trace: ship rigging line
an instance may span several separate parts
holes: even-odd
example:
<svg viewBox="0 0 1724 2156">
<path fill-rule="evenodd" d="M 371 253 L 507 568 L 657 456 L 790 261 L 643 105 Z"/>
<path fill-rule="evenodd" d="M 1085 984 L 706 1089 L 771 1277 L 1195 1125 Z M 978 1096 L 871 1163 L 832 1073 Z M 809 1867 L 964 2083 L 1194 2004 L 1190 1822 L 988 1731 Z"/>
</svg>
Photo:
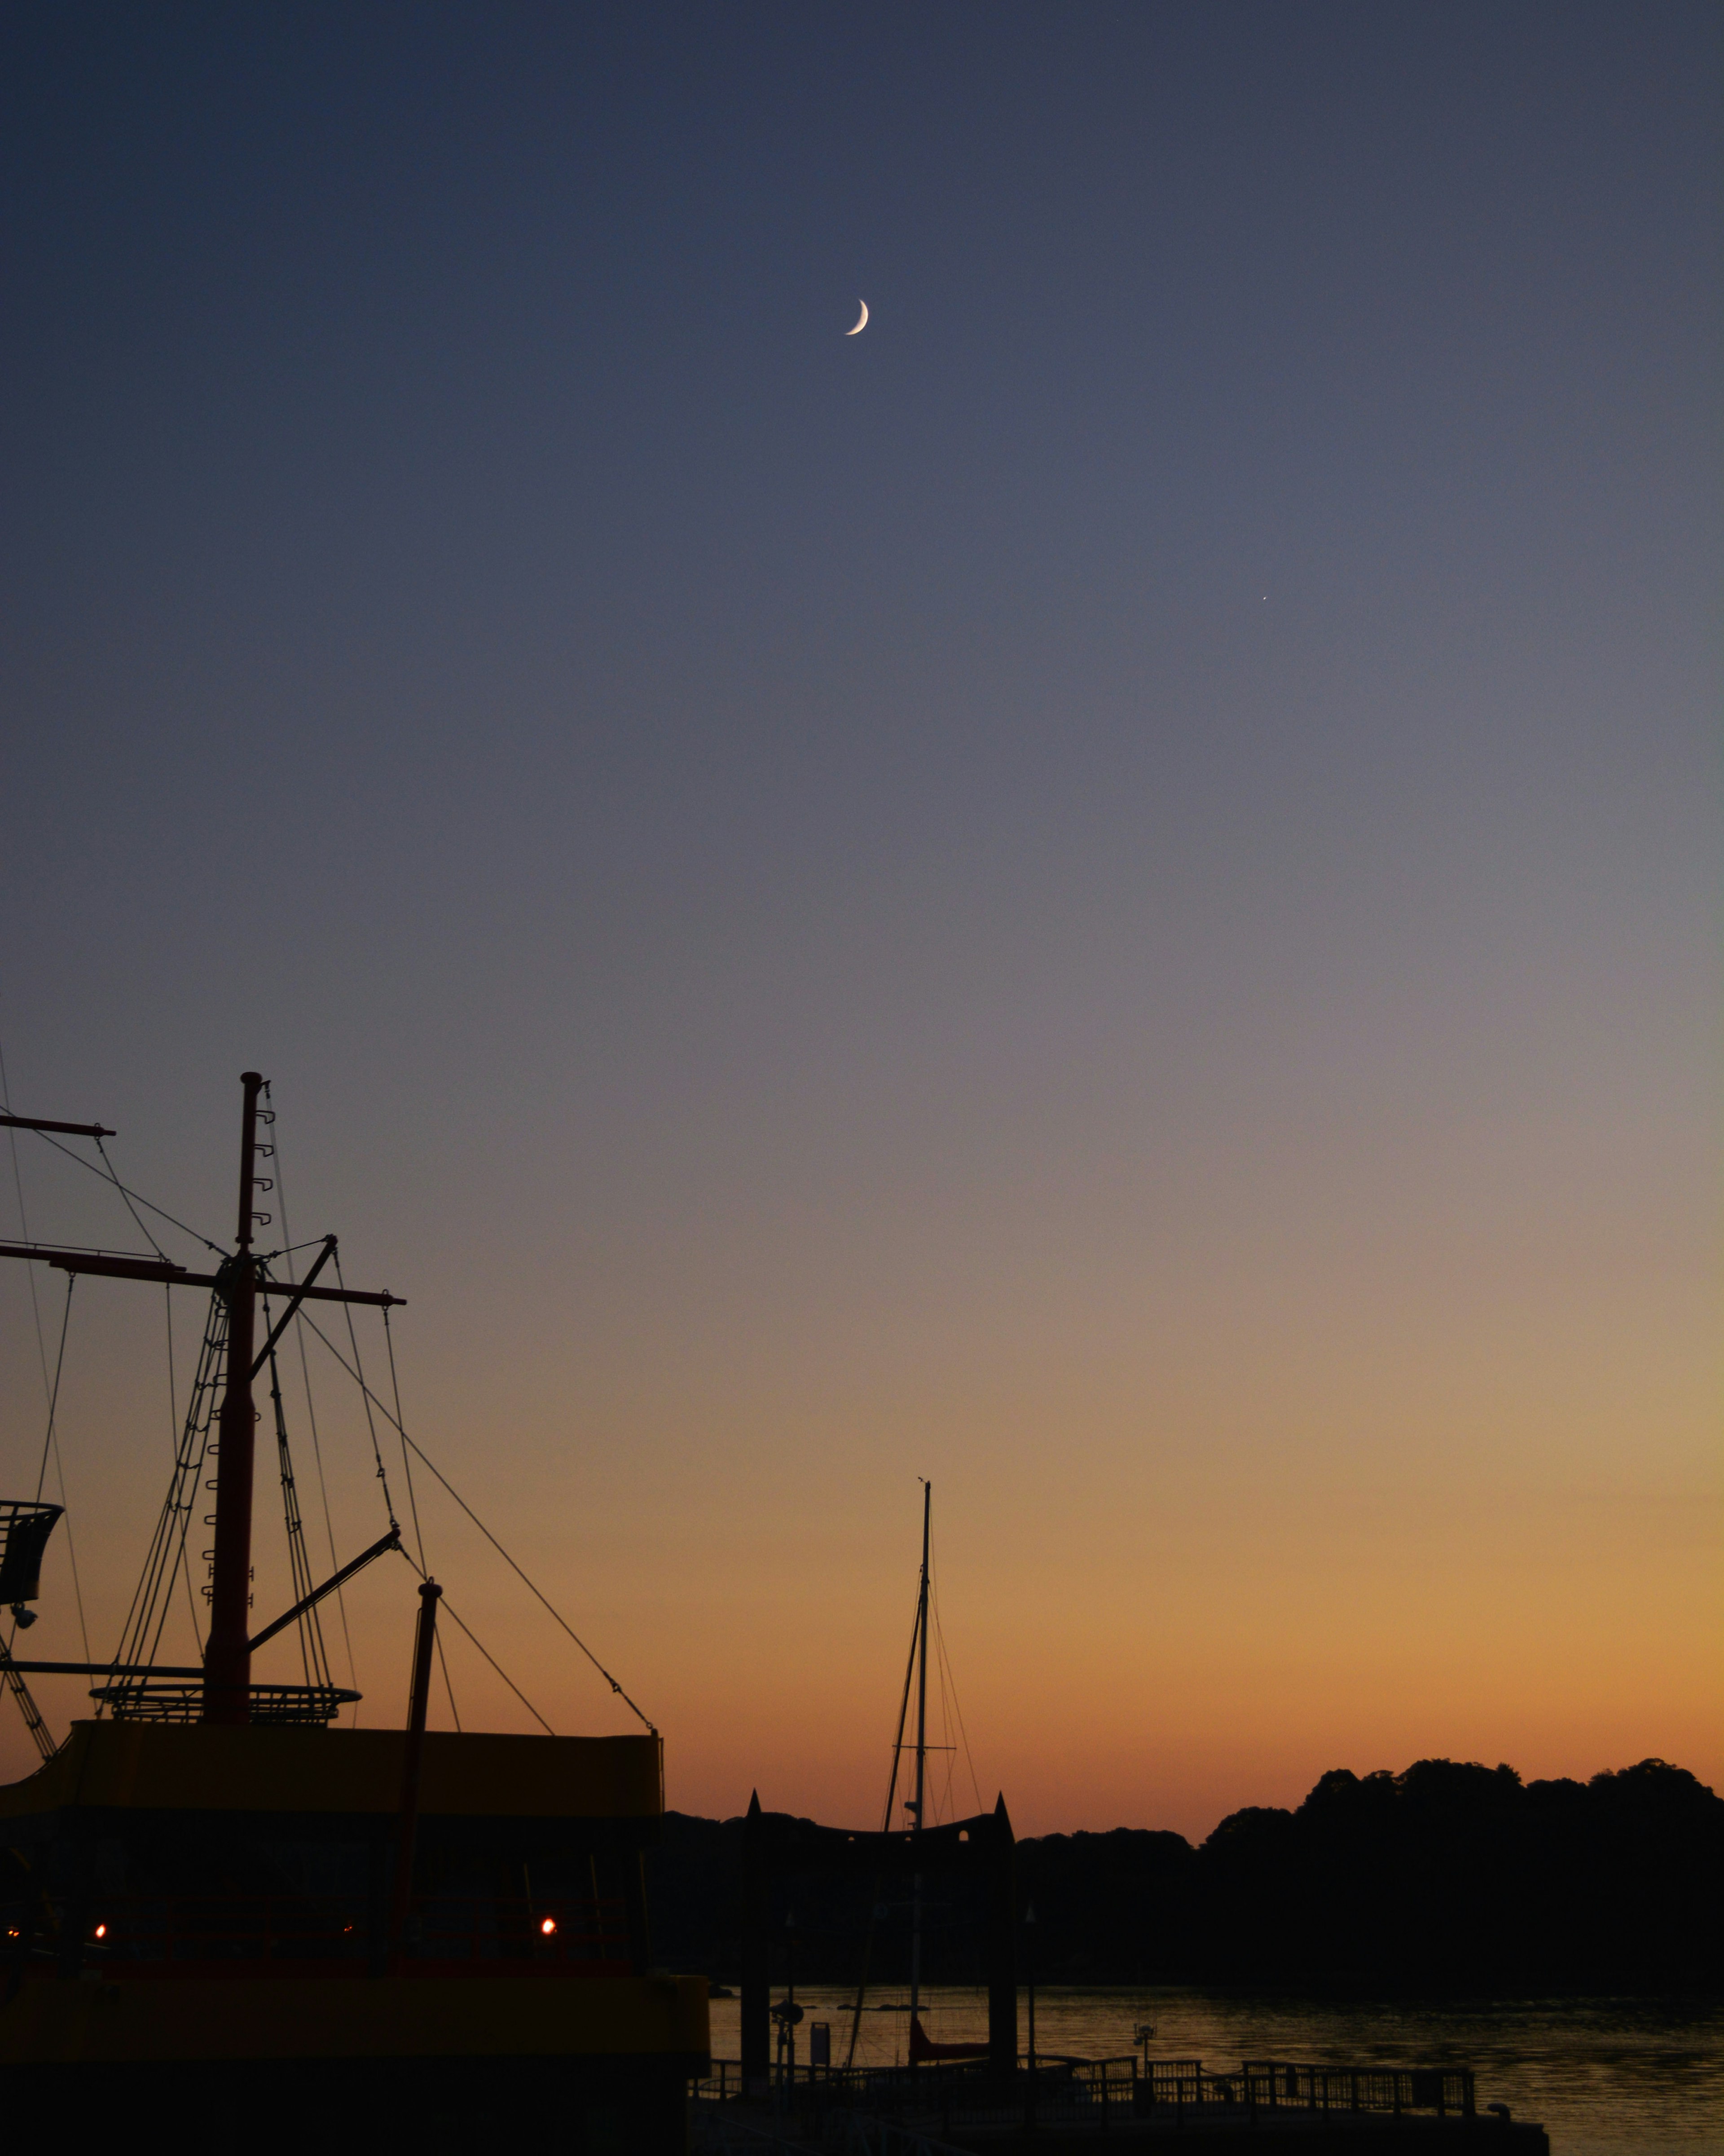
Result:
<svg viewBox="0 0 1724 2156">
<path fill-rule="evenodd" d="M 403 1471 L 422 1578 L 428 1578 L 422 1528 L 418 1517 L 404 1429 L 402 1424 L 399 1388 L 387 1305 L 382 1311 L 385 1337 L 395 1404 L 392 1419 L 402 1439 Z M 356 1369 L 360 1366 L 351 1306 L 346 1306 L 346 1317 L 354 1349 Z M 338 1279 L 341 1276 L 339 1253 L 336 1260 Z"/>
<path fill-rule="evenodd" d="M 900 1710 L 891 1755 L 892 1762 L 882 1821 L 882 1835 L 891 1832 L 897 1781 L 904 1747 L 903 1739 L 921 1622 L 920 1603 L 913 1625 Z M 885 1875 L 882 1868 L 875 1874 L 857 1990 L 852 2011 L 846 2069 L 854 2064 L 866 1990 L 875 1926 Z"/>
<path fill-rule="evenodd" d="M 223 1249 L 122 1183 L 99 1136 L 94 1140 L 101 1163 L 100 1168 L 47 1132 L 39 1131 L 37 1134 L 72 1161 L 110 1184 L 122 1201 L 132 1221 L 157 1257 L 166 1261 L 166 1253 L 137 1211 L 140 1204 L 219 1256 L 227 1255 Z M 168 1370 L 171 1415 L 175 1428 L 174 1447 L 177 1459 L 179 1444 L 173 1368 L 172 1317 L 171 1288 L 165 1287 Z M 91 1654 L 88 1641 L 71 1515 L 68 1507 L 65 1530 L 67 1548 L 72 1572 L 81 1630 L 85 1634 L 86 1660 Z M 62 1500 L 66 1498 L 63 1462 L 54 1424 L 54 1409 L 50 1404 L 49 1424 Z M 24 1222 L 22 1188 L 18 1175 L 15 1131 L 10 1131 L 14 1179 L 18 1182 L 20 1218 L 26 1242 L 28 1239 L 28 1224 Z M 194 1637 L 198 1637 L 198 1627 L 188 1568 L 183 1568 L 188 1609 Z M 9 1101 L 4 1082 L 3 1069 L 0 1069 L 0 1100 Z M 30 1272 L 33 1311 L 36 1306 L 33 1269 Z M 36 1317 L 39 1352 L 42 1345 L 39 1312 Z M 54 1386 L 54 1397 L 57 1399 L 59 1373 L 57 1367 Z M 63 1330 L 60 1353 L 63 1359 L 65 1337 Z M 183 1528 L 181 1535 L 182 1552 L 185 1537 Z M 177 1556 L 176 1569 L 182 1568 Z M 69 1275 L 69 1288 L 74 1276 Z M 43 1467 L 45 1472 L 46 1449 Z"/>
<path fill-rule="evenodd" d="M 131 1194 L 121 1182 L 106 1153 L 100 1137 L 97 1137 L 94 1141 L 110 1181 L 121 1196 L 131 1219 L 158 1257 L 166 1261 L 166 1254 L 138 1214 Z"/>
<path fill-rule="evenodd" d="M 403 1470 L 418 1550 L 422 1578 L 428 1578 L 422 1532 L 418 1517 L 409 1458 L 403 1435 Z M 394 1419 L 398 1432 L 403 1430 L 400 1389 L 389 1320 L 388 1305 L 385 1304 L 382 1311 L 394 1403 Z M 434 1641 L 457 1732 L 462 1727 L 443 1644 L 434 1633 Z"/>
<path fill-rule="evenodd" d="M 336 1552 L 319 1433 L 309 1376 L 309 1368 L 302 1330 L 295 1327 L 295 1337 L 300 1357 L 307 1411 L 319 1482 L 321 1499 L 332 1572 L 341 1569 Z M 348 1664 L 350 1686 L 357 1690 L 357 1678 L 350 1627 L 342 1589 L 336 1589 L 336 1598 L 342 1627 Z M 357 1726 L 357 1702 L 354 1705 L 354 1727 Z M 282 1201 L 285 1217 L 286 1201 Z"/>
<path fill-rule="evenodd" d="M 372 1411 L 372 1403 L 376 1399 L 362 1378 L 362 1365 L 351 1305 L 346 1305 L 344 1309 L 353 1358 L 353 1372 L 364 1399 L 367 1424 L 377 1465 L 377 1476 L 382 1487 L 390 1527 L 399 1531 Z M 419 1523 L 403 1432 L 403 1462 L 411 1515 L 419 1554 L 417 1566 L 422 1580 L 431 1578 L 426 1565 L 423 1534 Z M 458 1731 L 460 1725 L 444 1651 L 438 1647 L 439 1663 Z M 346 1287 L 338 1249 L 335 1251 L 335 1262 L 338 1280 Z M 398 1405 L 396 1414 L 391 1418 L 399 1432 L 398 1384 L 396 1389 Z M 378 1399 L 377 1404 L 387 1416 L 389 1412 Z M 390 1350 L 392 1375 L 394 1368 L 392 1341 Z"/>
<path fill-rule="evenodd" d="M 80 1575 L 75 1557 L 62 1455 L 58 1439 L 56 1419 L 58 1399 L 68 1333 L 74 1275 L 69 1273 L 66 1301 L 49 1405 L 48 1420 L 35 1495 L 36 1502 L 40 1503 L 50 1449 L 54 1460 L 63 1512 L 66 1520 L 66 1542 L 86 1661 L 91 1659 Z"/>
<path fill-rule="evenodd" d="M 978 1815 L 985 1809 L 956 1684 L 944 1639 L 939 1611 L 937 1552 L 931 1565 L 931 1598 L 933 1621 L 933 1635 L 941 1670 L 942 1697 L 948 1696 L 956 1720 Z M 949 1760 L 947 1785 L 948 1801 L 956 1761 L 955 1753 Z"/>
<path fill-rule="evenodd" d="M 129 1204 L 133 1199 L 147 1210 L 165 1220 L 219 1257 L 225 1257 L 230 1255 L 225 1246 L 212 1240 L 141 1195 L 120 1182 L 110 1165 L 105 1172 L 44 1131 L 35 1133 L 75 1163 L 105 1182 L 110 1182 Z M 148 1237 L 148 1231 L 145 1229 L 144 1232 Z"/>
<path fill-rule="evenodd" d="M 303 1329 L 296 1324 L 294 1336 L 299 1355 L 306 1409 L 318 1478 L 321 1500 L 332 1574 L 341 1569 L 335 1538 Z M 296 1268 L 293 1261 L 297 1250 L 312 1246 L 292 1243 L 279 1137 L 275 1152 L 275 1175 L 285 1246 L 278 1255 L 286 1260 L 290 1284 L 294 1282 Z M 351 1688 L 359 1691 L 351 1635 L 342 1589 L 336 1589 L 336 1599 L 342 1629 Z M 352 1727 L 358 1727 L 358 1699 L 355 1699 L 351 1710 Z M 189 1568 L 187 1578 L 188 1599 L 190 1594 Z M 266 1086 L 273 1105 L 273 1094 Z"/>
<path fill-rule="evenodd" d="M 336 1563 L 335 1543 L 305 1343 L 302 1310 L 295 1310 L 295 1341 L 299 1350 L 308 1418 L 311 1430 L 326 1534 L 332 1566 Z M 371 1409 L 372 1396 L 362 1381 L 362 1364 L 350 1305 L 345 1307 L 356 1372 L 366 1401 L 367 1424 L 391 1530 L 399 1531 Z M 276 1135 L 272 1149 L 285 1247 L 277 1255 L 285 1259 L 290 1283 L 296 1270 L 293 1260 L 295 1251 L 312 1245 L 293 1244 L 285 1188 L 285 1173 L 280 1156 L 280 1134 Z M 437 1652 L 452 1716 L 459 1732 L 461 1723 L 442 1641 L 437 1641 Z M 351 1682 L 357 1686 L 351 1633 L 342 1592 L 336 1590 L 346 1650 Z M 421 1578 L 430 1577 L 425 1568 L 423 1544 L 408 1467 L 408 1487 L 418 1551 Z M 331 1237 L 325 1239 L 326 1246 L 334 1259 L 338 1281 L 345 1287 L 338 1243 Z M 275 1124 L 272 1087 L 266 1081 L 263 1094 L 271 1106 L 270 1122 Z M 395 1420 L 399 1428 L 399 1382 L 395 1384 L 397 1407 Z M 357 1727 L 358 1702 L 354 1702 L 353 1726 Z M 395 1371 L 392 1342 L 390 1348 L 392 1378 Z"/>
<path fill-rule="evenodd" d="M 44 1334 L 33 1266 L 26 1269 L 44 1394 L 50 1391 Z M 22 1237 L 27 1244 L 30 1239 L 23 1190 L 15 1126 L 7 1128 Z M 3 1054 L 3 1045 L 0 1045 L 0 1107 L 10 1115 L 9 1089 Z"/>
<path fill-rule="evenodd" d="M 554 1728 L 485 1648 L 454 1609 L 445 1594 L 439 1601 L 439 1611 L 451 1619 L 490 1666 L 549 1735 L 556 1735 Z M 423 1581 L 429 1578 L 414 1561 L 403 1545 L 398 1543 L 394 1546 Z M 451 1707 L 454 1712 L 454 1701 L 451 1694 Z"/>
<path fill-rule="evenodd" d="M 351 1305 L 343 1305 L 343 1314 L 347 1326 L 353 1358 L 353 1372 L 361 1389 L 379 1480 L 382 1484 L 391 1528 L 398 1525 L 372 1410 L 372 1395 L 362 1376 L 362 1364 Z M 334 1256 L 338 1281 L 346 1289 L 338 1250 Z"/>
<path fill-rule="evenodd" d="M 657 1736 L 656 1727 L 471 1508 L 418 1443 L 412 1439 L 383 1402 L 370 1392 L 361 1375 L 346 1360 L 315 1320 L 302 1310 L 299 1315 L 365 1393 L 367 1399 L 397 1430 L 403 1442 L 418 1457 L 611 1687 L 648 1730 Z"/>
</svg>

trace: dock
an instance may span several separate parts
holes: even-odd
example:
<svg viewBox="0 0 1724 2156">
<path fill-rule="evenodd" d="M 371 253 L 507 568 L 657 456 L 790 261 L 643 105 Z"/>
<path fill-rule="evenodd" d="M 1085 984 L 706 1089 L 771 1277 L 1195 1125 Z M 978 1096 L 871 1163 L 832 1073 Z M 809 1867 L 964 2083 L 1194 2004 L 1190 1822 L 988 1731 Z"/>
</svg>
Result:
<svg viewBox="0 0 1724 2156">
<path fill-rule="evenodd" d="M 1549 2139 L 1541 2124 L 1513 2119 L 1504 2104 L 1479 2103 L 1470 2068 L 1339 2066 L 1269 2060 L 1214 2071 L 1196 2061 L 1146 2061 L 1133 2054 L 1122 2059 L 1040 2059 L 1006 2079 L 980 2063 L 885 2069 L 798 2069 L 766 2085 L 746 2086 L 736 2062 L 721 2061 L 692 2089 L 690 2147 L 700 2156 L 1090 2156 L 1099 2144 L 1171 2149 L 1188 2142 L 1206 2156 L 1257 2148 L 1266 2137 L 1296 2156 L 1549 2156 Z"/>
</svg>

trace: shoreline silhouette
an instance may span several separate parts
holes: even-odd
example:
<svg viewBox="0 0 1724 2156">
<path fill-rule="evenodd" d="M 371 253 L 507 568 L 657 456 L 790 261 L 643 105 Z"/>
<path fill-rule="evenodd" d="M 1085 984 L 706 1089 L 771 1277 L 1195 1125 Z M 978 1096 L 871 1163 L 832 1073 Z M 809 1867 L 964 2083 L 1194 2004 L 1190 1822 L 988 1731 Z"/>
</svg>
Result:
<svg viewBox="0 0 1724 2156">
<path fill-rule="evenodd" d="M 1038 1979 L 1050 1984 L 1198 1984 L 1370 1997 L 1716 1993 L 1724 1989 L 1724 1800 L 1687 1770 L 1655 1758 L 1579 1780 L 1522 1780 L 1511 1767 L 1424 1758 L 1399 1773 L 1326 1772 L 1296 1809 L 1249 1805 L 1229 1815 L 1198 1845 L 1173 1831 L 1121 1828 L 1026 1837 L 1017 1845 L 1018 1901 L 1035 1909 Z M 741 1823 L 669 1812 L 650 1871 L 655 1938 L 679 1962 L 731 1984 L 739 1964 Z M 864 1887 L 814 1876 L 782 1882 L 786 1915 L 793 1901 L 798 1970 L 808 1981 L 850 1981 L 870 1909 Z M 925 1950 L 931 1983 L 978 1981 L 977 1924 L 959 1882 L 930 1914 Z M 907 1980 L 892 1922 L 876 1922 L 874 1980 L 883 1986 Z"/>
</svg>

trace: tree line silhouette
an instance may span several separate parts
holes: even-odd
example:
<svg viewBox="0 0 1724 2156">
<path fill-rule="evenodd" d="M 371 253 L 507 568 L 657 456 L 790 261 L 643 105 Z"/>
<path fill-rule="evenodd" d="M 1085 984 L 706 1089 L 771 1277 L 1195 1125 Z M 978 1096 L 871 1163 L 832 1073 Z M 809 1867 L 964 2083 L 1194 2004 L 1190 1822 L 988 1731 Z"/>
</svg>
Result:
<svg viewBox="0 0 1724 2156">
<path fill-rule="evenodd" d="M 1123 1829 L 1025 1839 L 1018 1845 L 1018 1901 L 1035 1913 L 1024 1942 L 1039 1982 L 1190 1983 L 1378 1994 L 1686 1991 L 1724 1989 L 1724 1801 L 1687 1771 L 1655 1758 L 1589 1779 L 1522 1781 L 1512 1768 L 1428 1758 L 1398 1773 L 1326 1772 L 1296 1809 L 1250 1807 L 1232 1814 L 1198 1847 L 1174 1832 Z M 656 1957 L 732 1979 L 740 1937 L 741 1824 L 672 1814 L 649 1866 Z M 870 1932 L 871 1976 L 883 1984 L 904 1981 L 907 1930 L 901 1881 L 870 1895 L 865 1882 L 812 1879 L 782 1882 L 776 1980 L 854 1982 Z M 924 1975 L 935 1983 L 980 1980 L 982 1911 L 967 1907 L 962 1885 L 931 1881 L 925 1927 Z"/>
</svg>

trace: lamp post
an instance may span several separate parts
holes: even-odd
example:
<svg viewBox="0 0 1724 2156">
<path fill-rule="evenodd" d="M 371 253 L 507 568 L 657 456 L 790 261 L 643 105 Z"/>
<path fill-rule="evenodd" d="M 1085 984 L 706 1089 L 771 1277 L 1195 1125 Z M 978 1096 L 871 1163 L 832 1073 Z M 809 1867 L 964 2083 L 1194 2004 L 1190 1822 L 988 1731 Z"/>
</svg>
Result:
<svg viewBox="0 0 1724 2156">
<path fill-rule="evenodd" d="M 1034 1904 L 1026 1906 L 1024 1921 L 1026 1979 L 1028 1998 L 1028 2059 L 1029 2077 L 1026 2109 L 1028 2119 L 1033 2122 L 1035 2115 L 1036 2075 L 1035 1998 L 1034 1950 L 1035 1917 Z"/>
<path fill-rule="evenodd" d="M 794 2001 L 794 1951 L 796 1922 L 793 1908 L 786 1912 L 787 1986 L 785 2026 L 788 2041 L 788 2079 L 791 2097 L 793 2102 L 796 2061 L 795 2024 L 802 2018 Z"/>
</svg>

